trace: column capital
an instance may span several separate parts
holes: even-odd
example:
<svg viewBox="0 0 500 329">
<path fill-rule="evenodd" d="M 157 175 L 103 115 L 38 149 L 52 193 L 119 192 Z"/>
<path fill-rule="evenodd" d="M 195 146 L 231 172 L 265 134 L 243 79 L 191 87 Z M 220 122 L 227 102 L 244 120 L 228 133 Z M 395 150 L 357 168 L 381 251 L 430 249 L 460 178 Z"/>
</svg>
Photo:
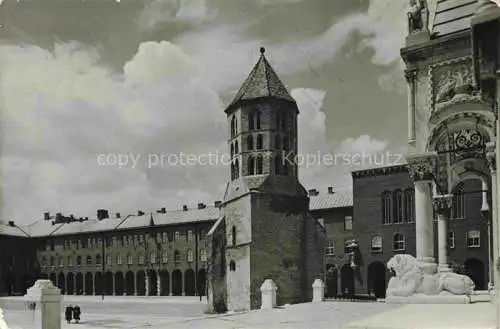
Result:
<svg viewBox="0 0 500 329">
<path fill-rule="evenodd" d="M 437 154 L 434 152 L 430 152 L 426 153 L 407 155 L 406 159 L 408 166 L 410 178 L 415 182 L 424 181 L 434 181 L 435 177 L 437 165 Z"/>
<path fill-rule="evenodd" d="M 408 68 L 404 70 L 404 75 L 407 82 L 413 82 L 416 77 L 417 73 L 417 69 L 415 68 Z"/>
<path fill-rule="evenodd" d="M 453 197 L 453 195 L 449 194 L 445 194 L 447 195 L 439 195 L 434 197 L 433 200 L 433 206 L 437 214 L 441 215 L 445 215 L 448 219 L 450 214 L 452 205 Z"/>
<path fill-rule="evenodd" d="M 491 173 L 497 172 L 496 171 L 496 146 L 495 142 L 490 142 L 486 144 L 486 156 L 490 169 Z"/>
</svg>

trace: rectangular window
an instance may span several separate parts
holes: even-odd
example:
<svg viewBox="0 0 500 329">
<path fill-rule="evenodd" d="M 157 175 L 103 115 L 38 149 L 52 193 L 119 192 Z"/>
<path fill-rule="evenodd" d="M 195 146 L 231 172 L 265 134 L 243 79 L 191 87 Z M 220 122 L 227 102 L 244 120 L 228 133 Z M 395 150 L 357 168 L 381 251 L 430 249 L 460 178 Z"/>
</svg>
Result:
<svg viewBox="0 0 500 329">
<path fill-rule="evenodd" d="M 179 241 L 180 239 L 180 233 L 181 232 L 177 231 L 175 233 L 174 239 L 175 241 Z"/>
<path fill-rule="evenodd" d="M 133 264 L 133 260 L 132 255 L 128 255 L 127 258 L 127 263 L 128 265 L 132 265 Z"/>
<path fill-rule="evenodd" d="M 141 264 L 141 265 L 145 263 L 144 255 L 140 254 L 139 257 L 139 264 Z"/>
<path fill-rule="evenodd" d="M 156 263 L 156 256 L 157 258 L 156 253 L 157 252 L 151 252 L 150 257 L 150 261 L 153 265 L 154 264 Z"/>
<path fill-rule="evenodd" d="M 193 232 L 192 230 L 188 230 L 187 236 L 187 240 L 188 242 L 192 242 L 193 240 Z"/>
<path fill-rule="evenodd" d="M 162 262 L 163 264 L 167 264 L 168 262 L 168 253 L 165 249 L 162 253 Z"/>
<path fill-rule="evenodd" d="M 106 264 L 109 266 L 113 265 L 112 264 L 112 257 L 111 255 L 107 255 L 106 259 L 107 258 Z"/>
<path fill-rule="evenodd" d="M 206 262 L 207 260 L 207 254 L 206 249 L 201 249 L 200 254 L 200 261 L 202 262 Z"/>
<path fill-rule="evenodd" d="M 455 235 L 453 231 L 449 231 L 448 234 L 448 246 L 450 249 L 454 249 L 455 247 Z"/>
<path fill-rule="evenodd" d="M 379 253 L 383 251 L 382 250 L 383 242 L 382 237 L 377 235 L 377 236 L 372 237 L 371 244 L 371 252 L 375 253 Z"/>
<path fill-rule="evenodd" d="M 193 262 L 193 252 L 190 248 L 187 252 L 187 260 L 189 263 Z"/>
<path fill-rule="evenodd" d="M 478 230 L 472 230 L 467 233 L 467 247 L 470 248 L 479 248 L 480 246 L 480 231 Z"/>
<path fill-rule="evenodd" d="M 162 243 L 165 244 L 168 242 L 168 237 L 166 232 L 165 232 L 163 233 L 162 234 Z"/>
<path fill-rule="evenodd" d="M 118 265 L 122 265 L 122 257 L 123 256 L 119 255 L 117 257 L 117 263 Z"/>
<path fill-rule="evenodd" d="M 352 216 L 345 216 L 344 221 L 344 230 L 352 230 Z"/>
<path fill-rule="evenodd" d="M 350 246 L 352 239 L 346 239 L 344 242 L 344 254 L 349 254 L 350 252 Z"/>
<path fill-rule="evenodd" d="M 328 244 L 325 249 L 325 255 L 328 256 L 335 256 L 335 250 L 334 241 L 330 240 L 328 243 Z"/>
</svg>

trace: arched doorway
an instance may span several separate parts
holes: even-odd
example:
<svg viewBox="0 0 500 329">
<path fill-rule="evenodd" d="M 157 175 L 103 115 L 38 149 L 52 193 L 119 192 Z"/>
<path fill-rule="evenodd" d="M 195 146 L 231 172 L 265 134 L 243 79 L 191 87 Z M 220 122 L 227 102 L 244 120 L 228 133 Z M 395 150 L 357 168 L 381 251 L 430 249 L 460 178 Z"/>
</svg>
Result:
<svg viewBox="0 0 500 329">
<path fill-rule="evenodd" d="M 55 273 L 51 273 L 49 277 L 50 281 L 54 284 L 53 285 L 57 287 L 57 280 L 56 275 Z"/>
<path fill-rule="evenodd" d="M 168 271 L 160 271 L 160 280 L 161 290 L 160 292 L 161 296 L 168 296 L 170 293 L 170 276 Z"/>
<path fill-rule="evenodd" d="M 93 283 L 93 275 L 91 272 L 87 272 L 85 275 L 85 295 L 93 295 L 94 293 L 93 288 L 94 290 Z"/>
<path fill-rule="evenodd" d="M 61 294 L 66 294 L 66 288 L 65 277 L 64 273 L 60 273 L 58 276 L 57 281 L 57 285 L 60 290 L 61 290 Z"/>
<path fill-rule="evenodd" d="M 106 295 L 113 295 L 114 288 L 113 279 L 113 273 L 108 271 L 108 272 L 105 273 L 104 278 L 104 290 Z"/>
<path fill-rule="evenodd" d="M 83 293 L 83 276 L 80 272 L 76 274 L 76 289 L 75 294 L 80 295 L 84 294 Z"/>
<path fill-rule="evenodd" d="M 104 288 L 103 283 L 103 276 L 101 272 L 97 272 L 96 274 L 95 272 L 95 294 L 97 295 L 101 295 L 104 293 L 103 288 Z"/>
<path fill-rule="evenodd" d="M 334 264 L 329 264 L 327 265 L 326 276 L 326 286 L 325 297 L 328 298 L 334 298 L 338 293 L 338 271 Z"/>
<path fill-rule="evenodd" d="M 134 295 L 135 291 L 135 283 L 134 274 L 132 271 L 128 271 L 125 276 L 125 289 L 126 295 L 130 295 L 128 296 Z"/>
<path fill-rule="evenodd" d="M 198 279 L 197 277 L 198 282 L 197 286 L 198 290 L 198 295 L 201 296 L 205 296 L 206 294 L 206 281 L 207 279 L 206 274 L 206 270 L 204 269 L 200 269 L 198 272 Z"/>
<path fill-rule="evenodd" d="M 148 285 L 148 292 L 150 296 L 156 296 L 158 293 L 157 276 L 156 271 L 152 270 L 149 270 L 148 273 L 149 278 Z"/>
<path fill-rule="evenodd" d="M 342 288 L 341 294 L 354 295 L 355 288 L 354 273 L 353 269 L 347 264 L 345 264 L 341 269 L 341 290 Z"/>
<path fill-rule="evenodd" d="M 371 263 L 368 267 L 367 273 L 368 279 L 368 293 L 375 295 L 376 298 L 385 298 L 386 288 L 386 269 L 385 265 L 381 262 L 376 261 Z"/>
<path fill-rule="evenodd" d="M 182 284 L 182 273 L 181 271 L 177 269 L 172 272 L 172 294 L 175 296 L 181 296 L 182 294 L 183 287 Z"/>
<path fill-rule="evenodd" d="M 484 263 L 480 260 L 476 258 L 468 258 L 464 263 L 465 271 L 467 276 L 471 278 L 475 285 L 475 290 L 485 290 L 486 288 L 485 268 Z"/>
<path fill-rule="evenodd" d="M 194 296 L 196 291 L 195 290 L 195 273 L 192 269 L 188 269 L 185 273 L 184 284 L 184 292 L 186 296 Z"/>
<path fill-rule="evenodd" d="M 74 274 L 72 273 L 68 273 L 67 277 L 66 288 L 67 286 L 66 290 L 68 295 L 73 295 L 75 292 L 75 285 Z"/>
<path fill-rule="evenodd" d="M 145 272 L 141 270 L 142 271 L 138 271 L 136 275 L 136 292 L 138 296 L 144 296 L 146 291 L 145 278 Z"/>
<path fill-rule="evenodd" d="M 115 275 L 115 283 L 114 281 L 115 287 L 115 295 L 120 296 L 124 295 L 125 293 L 125 286 L 124 277 L 122 272 L 116 272 Z"/>
</svg>

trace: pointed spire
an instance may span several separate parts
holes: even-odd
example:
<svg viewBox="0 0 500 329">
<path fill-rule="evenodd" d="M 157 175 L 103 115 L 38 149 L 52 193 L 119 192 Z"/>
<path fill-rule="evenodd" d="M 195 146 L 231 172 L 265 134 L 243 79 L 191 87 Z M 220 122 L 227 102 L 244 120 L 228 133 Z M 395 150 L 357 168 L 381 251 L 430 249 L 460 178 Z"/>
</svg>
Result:
<svg viewBox="0 0 500 329">
<path fill-rule="evenodd" d="M 270 64 L 265 56 L 265 47 L 260 47 L 260 57 L 247 78 L 231 103 L 226 110 L 227 113 L 232 108 L 242 101 L 246 101 L 266 97 L 272 97 L 272 98 L 284 100 L 295 103 L 295 100 L 290 95 L 288 91 Z"/>
</svg>

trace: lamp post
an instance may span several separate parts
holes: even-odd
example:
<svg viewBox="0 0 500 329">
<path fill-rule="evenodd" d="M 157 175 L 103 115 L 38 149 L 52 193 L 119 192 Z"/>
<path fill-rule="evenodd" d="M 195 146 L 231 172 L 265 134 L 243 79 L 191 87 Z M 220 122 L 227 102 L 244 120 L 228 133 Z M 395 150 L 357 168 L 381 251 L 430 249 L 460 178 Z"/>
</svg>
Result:
<svg viewBox="0 0 500 329">
<path fill-rule="evenodd" d="M 349 241 L 348 245 L 350 260 L 350 266 L 353 270 L 357 270 L 359 267 L 359 266 L 356 261 L 356 256 L 358 248 L 358 244 L 356 240 L 354 239 L 353 239 Z"/>
</svg>

